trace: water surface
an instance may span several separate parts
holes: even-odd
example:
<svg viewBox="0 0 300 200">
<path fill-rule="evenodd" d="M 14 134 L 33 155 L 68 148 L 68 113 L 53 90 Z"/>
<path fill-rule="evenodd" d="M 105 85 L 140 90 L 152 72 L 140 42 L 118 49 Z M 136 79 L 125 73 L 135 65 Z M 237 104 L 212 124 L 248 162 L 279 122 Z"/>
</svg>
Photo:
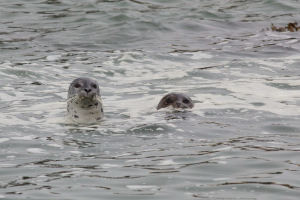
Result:
<svg viewBox="0 0 300 200">
<path fill-rule="evenodd" d="M 280 28 L 299 19 L 299 1 L 217 1 L 149 0 L 141 1 L 131 0 L 99 1 L 38 0 L 18 1 L 0 3 L 1 28 L 0 37 L 0 75 L 1 81 L 0 100 L 0 146 L 1 198 L 6 199 L 210 199 L 263 199 L 284 200 L 298 199 L 300 194 L 299 173 L 299 117 L 300 109 L 299 32 L 274 32 L 270 30 L 271 22 Z M 73 79 L 82 76 L 95 78 L 100 86 L 106 119 L 97 125 L 69 124 L 64 121 L 68 86 Z M 155 109 L 159 101 L 168 92 L 182 92 L 188 94 L 195 102 L 195 108 L 182 112 Z"/>
</svg>

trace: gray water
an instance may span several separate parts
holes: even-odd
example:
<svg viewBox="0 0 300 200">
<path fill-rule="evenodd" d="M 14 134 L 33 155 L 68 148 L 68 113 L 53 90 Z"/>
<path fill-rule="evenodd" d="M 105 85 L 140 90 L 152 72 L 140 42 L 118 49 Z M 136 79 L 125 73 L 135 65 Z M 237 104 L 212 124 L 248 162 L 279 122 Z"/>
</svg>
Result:
<svg viewBox="0 0 300 200">
<path fill-rule="evenodd" d="M 61 200 L 90 199 L 192 199 L 297 200 L 300 194 L 299 121 L 300 106 L 299 32 L 274 32 L 270 30 L 271 24 L 281 27 L 300 19 L 300 3 L 295 0 L 236 1 L 202 0 L 147 0 L 143 1 L 129 0 L 26 0 L 0 1 L 0 19 L 1 23 L 0 40 L 0 110 L 0 156 L 0 199 L 57 199 Z M 100 87 L 106 118 L 100 124 L 71 124 L 65 122 L 67 90 L 71 81 L 80 75 L 96 79 Z M 155 109 L 159 101 L 168 92 L 182 92 L 188 94 L 195 102 L 195 108 L 183 112 Z"/>
</svg>

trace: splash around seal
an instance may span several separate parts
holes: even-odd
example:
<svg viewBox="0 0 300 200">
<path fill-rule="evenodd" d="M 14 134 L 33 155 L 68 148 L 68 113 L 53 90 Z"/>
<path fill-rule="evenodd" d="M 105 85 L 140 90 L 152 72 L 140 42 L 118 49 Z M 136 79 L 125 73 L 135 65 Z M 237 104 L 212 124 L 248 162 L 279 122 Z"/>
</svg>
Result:
<svg viewBox="0 0 300 200">
<path fill-rule="evenodd" d="M 104 116 L 103 106 L 99 87 L 96 81 L 92 79 L 85 77 L 81 77 L 73 80 L 69 87 L 68 93 L 67 108 L 67 116 L 74 121 L 80 123 L 94 123 L 102 119 Z"/>
</svg>

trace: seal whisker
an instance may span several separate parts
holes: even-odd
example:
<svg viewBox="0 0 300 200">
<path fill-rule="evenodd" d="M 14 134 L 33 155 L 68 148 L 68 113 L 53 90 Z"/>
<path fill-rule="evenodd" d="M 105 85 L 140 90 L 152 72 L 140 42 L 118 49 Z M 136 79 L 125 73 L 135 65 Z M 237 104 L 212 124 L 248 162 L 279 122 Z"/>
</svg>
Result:
<svg viewBox="0 0 300 200">
<path fill-rule="evenodd" d="M 96 99 L 101 105 L 103 105 L 102 100 L 102 99 L 97 96 Z"/>
<path fill-rule="evenodd" d="M 75 101 L 79 99 L 78 96 L 75 96 L 71 98 L 66 101 L 66 103 L 69 103 L 71 101 Z"/>
</svg>

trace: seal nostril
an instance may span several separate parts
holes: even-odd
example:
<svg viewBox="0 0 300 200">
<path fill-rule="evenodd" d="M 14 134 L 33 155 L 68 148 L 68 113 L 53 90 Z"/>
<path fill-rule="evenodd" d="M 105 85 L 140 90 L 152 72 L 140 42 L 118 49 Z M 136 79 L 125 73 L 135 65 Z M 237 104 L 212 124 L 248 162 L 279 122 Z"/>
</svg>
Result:
<svg viewBox="0 0 300 200">
<path fill-rule="evenodd" d="M 181 103 L 178 102 L 176 103 L 178 108 L 180 108 Z"/>
<path fill-rule="evenodd" d="M 90 89 L 83 89 L 87 92 L 85 93 L 88 93 L 92 90 Z"/>
</svg>

